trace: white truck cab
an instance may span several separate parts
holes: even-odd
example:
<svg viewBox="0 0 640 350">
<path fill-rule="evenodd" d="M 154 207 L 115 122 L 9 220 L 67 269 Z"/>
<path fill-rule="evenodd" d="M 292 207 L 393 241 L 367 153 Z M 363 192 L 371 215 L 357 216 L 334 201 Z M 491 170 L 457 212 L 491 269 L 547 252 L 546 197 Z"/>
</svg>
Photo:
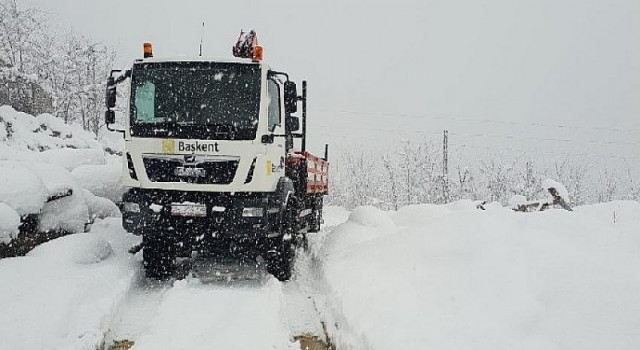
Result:
<svg viewBox="0 0 640 350">
<path fill-rule="evenodd" d="M 107 125 L 113 124 L 117 83 L 131 84 L 124 125 L 125 151 L 123 162 L 123 183 L 128 189 L 123 198 L 123 226 L 131 233 L 143 235 L 143 254 L 145 269 L 149 277 L 162 278 L 172 275 L 176 256 L 190 256 L 193 250 L 214 255 L 233 254 L 265 260 L 269 271 L 282 280 L 289 279 L 295 255 L 295 248 L 306 241 L 306 233 L 320 230 L 323 197 L 328 191 L 328 161 L 306 152 L 306 81 L 301 96 L 287 74 L 272 70 L 262 59 L 262 49 L 242 35 L 233 51 L 243 57 L 227 58 L 154 58 L 150 44 L 145 44 L 145 57 L 134 62 L 131 69 L 126 71 L 113 71 L 107 82 Z M 293 116 L 302 101 L 302 129 L 298 117 Z M 294 138 L 301 138 L 302 150 L 294 149 Z"/>
</svg>

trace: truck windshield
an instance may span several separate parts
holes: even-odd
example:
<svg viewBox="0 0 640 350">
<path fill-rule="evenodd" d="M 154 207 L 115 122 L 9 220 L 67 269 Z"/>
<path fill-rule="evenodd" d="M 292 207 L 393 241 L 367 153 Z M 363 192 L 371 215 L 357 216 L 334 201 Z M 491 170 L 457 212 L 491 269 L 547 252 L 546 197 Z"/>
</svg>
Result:
<svg viewBox="0 0 640 350">
<path fill-rule="evenodd" d="M 135 64 L 132 73 L 132 87 L 130 103 L 131 132 L 132 136 L 147 137 L 167 137 L 186 138 L 251 140 L 255 139 L 258 121 L 260 96 L 260 66 L 255 64 L 195 62 L 163 62 Z"/>
</svg>

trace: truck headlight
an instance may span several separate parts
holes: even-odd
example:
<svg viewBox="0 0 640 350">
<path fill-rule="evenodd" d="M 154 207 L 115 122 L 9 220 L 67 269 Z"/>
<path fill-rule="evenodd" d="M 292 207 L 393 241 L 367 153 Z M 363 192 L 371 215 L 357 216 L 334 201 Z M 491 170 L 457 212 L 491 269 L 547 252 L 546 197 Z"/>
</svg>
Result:
<svg viewBox="0 0 640 350">
<path fill-rule="evenodd" d="M 264 209 L 262 208 L 244 208 L 242 214 L 243 217 L 262 217 L 264 213 Z"/>
<path fill-rule="evenodd" d="M 138 203 L 128 202 L 124 202 L 123 205 L 123 209 L 125 212 L 140 213 L 140 207 Z"/>
</svg>

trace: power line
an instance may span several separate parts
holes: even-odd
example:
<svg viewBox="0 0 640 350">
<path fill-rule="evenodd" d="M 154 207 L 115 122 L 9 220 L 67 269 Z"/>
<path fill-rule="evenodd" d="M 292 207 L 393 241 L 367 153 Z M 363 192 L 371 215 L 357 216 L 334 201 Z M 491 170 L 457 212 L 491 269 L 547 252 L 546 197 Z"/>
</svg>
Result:
<svg viewBox="0 0 640 350">
<path fill-rule="evenodd" d="M 460 144 L 451 144 L 451 146 L 455 146 L 457 150 L 464 148 L 480 149 L 484 150 L 493 151 L 508 151 L 521 153 L 526 154 L 532 153 L 535 154 L 563 155 L 566 156 L 575 156 L 594 157 L 599 158 L 622 159 L 632 159 L 639 158 L 636 156 L 627 156 L 613 155 L 603 154 L 581 153 L 557 152 L 548 151 L 532 150 L 527 150 L 510 148 L 477 146 L 472 145 Z"/>
<path fill-rule="evenodd" d="M 456 146 L 456 149 L 465 148 L 488 150 L 508 151 L 528 154 L 548 154 L 553 155 L 576 156 L 594 157 L 616 159 L 636 159 L 640 157 L 632 155 L 625 156 L 621 155 L 600 154 L 592 153 L 580 153 L 562 152 L 542 151 L 533 149 L 529 150 L 506 147 L 498 147 L 476 146 L 458 143 L 456 144 L 449 143 L 450 146 Z M 638 143 L 619 143 L 612 141 L 586 141 L 566 139 L 553 139 L 531 138 L 508 135 L 488 135 L 490 137 L 503 137 L 513 139 L 519 139 L 519 138 L 527 140 L 544 141 L 580 142 L 606 143 L 609 144 L 625 144 L 632 145 Z M 379 137 L 368 137 L 362 138 L 353 139 L 353 141 L 361 141 L 376 142 L 384 140 L 390 141 L 391 137 L 387 137 L 383 138 Z M 353 134 L 338 133 L 330 133 L 323 136 L 336 136 L 342 138 L 349 138 L 353 136 Z M 462 135 L 483 137 L 487 136 L 483 134 L 468 134 L 448 133 L 451 135 Z M 416 133 L 437 135 L 441 135 L 441 132 L 426 133 L 415 131 Z"/>
<path fill-rule="evenodd" d="M 628 145 L 640 145 L 640 142 L 624 142 L 604 140 L 584 140 L 566 139 L 546 138 L 526 137 L 510 135 L 498 134 L 478 134 L 456 133 L 451 133 L 452 135 L 472 137 L 485 137 L 496 138 L 517 139 L 537 141 L 544 141 L 567 142 L 576 142 L 598 144 Z"/>
<path fill-rule="evenodd" d="M 502 134 L 461 133 L 450 132 L 451 136 L 477 137 L 486 138 L 500 138 L 516 140 L 526 140 L 540 142 L 553 142 L 576 143 L 598 144 L 632 146 L 640 146 L 640 142 L 613 141 L 611 140 L 583 140 L 564 138 L 545 138 L 521 136 Z M 391 129 L 364 127 L 358 127 L 358 129 L 383 132 L 399 132 L 414 133 L 424 135 L 440 135 L 442 132 L 426 132 L 421 130 Z M 328 135 L 345 136 L 353 136 L 353 134 L 349 134 L 349 135 L 332 132 Z M 317 126 L 316 128 L 328 129 L 331 126 Z M 371 140 L 370 136 L 368 139 Z"/>
<path fill-rule="evenodd" d="M 507 125 L 517 125 L 537 127 L 549 127 L 582 130 L 607 131 L 622 132 L 640 133 L 640 129 L 613 128 L 607 127 L 597 127 L 583 126 L 564 124 L 556 124 L 536 123 L 512 121 L 504 121 L 489 119 L 479 119 L 465 118 L 422 115 L 418 114 L 398 113 L 368 112 L 343 110 L 332 111 L 322 110 L 314 110 L 314 113 L 337 114 L 335 113 L 345 114 L 374 115 L 392 117 L 417 118 L 435 119 L 439 120 L 463 122 L 500 124 Z"/>
</svg>

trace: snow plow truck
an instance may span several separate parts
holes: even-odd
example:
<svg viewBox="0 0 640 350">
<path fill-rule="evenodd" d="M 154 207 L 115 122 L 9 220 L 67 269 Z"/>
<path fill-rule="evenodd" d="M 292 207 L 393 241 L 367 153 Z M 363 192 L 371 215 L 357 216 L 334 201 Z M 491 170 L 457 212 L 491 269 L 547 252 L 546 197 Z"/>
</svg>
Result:
<svg viewBox="0 0 640 350">
<path fill-rule="evenodd" d="M 306 245 L 307 233 L 319 231 L 322 220 L 323 196 L 328 193 L 328 145 L 322 158 L 306 151 L 306 125 L 307 83 L 303 80 L 301 95 L 287 73 L 274 70 L 263 60 L 263 48 L 257 45 L 255 31 L 241 34 L 233 50 L 234 58 L 216 59 L 199 56 L 191 58 L 154 58 L 151 43 L 144 43 L 143 58 L 135 60 L 130 70 L 113 70 L 107 80 L 105 117 L 107 126 L 124 134 L 123 182 L 127 189 L 121 206 L 123 225 L 128 232 L 142 236 L 142 250 L 145 273 L 150 278 L 161 279 L 171 277 L 176 268 L 176 257 L 190 257 L 194 251 L 205 255 L 247 258 L 264 263 L 268 272 L 280 280 L 290 279 L 297 248 Z M 122 82 L 130 85 L 122 126 L 115 128 L 116 86 Z M 302 120 L 296 115 L 300 103 Z"/>
</svg>

